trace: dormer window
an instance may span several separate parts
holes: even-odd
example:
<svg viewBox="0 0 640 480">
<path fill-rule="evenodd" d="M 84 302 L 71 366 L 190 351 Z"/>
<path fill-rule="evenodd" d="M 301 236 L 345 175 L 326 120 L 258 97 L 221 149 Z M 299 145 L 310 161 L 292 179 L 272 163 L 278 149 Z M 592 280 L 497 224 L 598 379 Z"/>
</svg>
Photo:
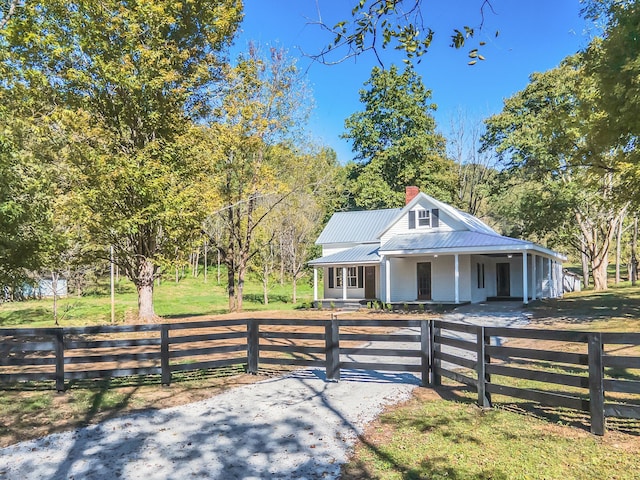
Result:
<svg viewBox="0 0 640 480">
<path fill-rule="evenodd" d="M 428 210 L 418 210 L 417 212 L 418 222 L 418 226 L 421 227 L 430 227 L 431 225 L 431 220 L 430 211 Z"/>
<path fill-rule="evenodd" d="M 408 212 L 408 229 L 425 228 L 439 228 L 439 209 L 432 209 L 430 210 L 422 208 L 423 209 L 415 209 Z"/>
</svg>

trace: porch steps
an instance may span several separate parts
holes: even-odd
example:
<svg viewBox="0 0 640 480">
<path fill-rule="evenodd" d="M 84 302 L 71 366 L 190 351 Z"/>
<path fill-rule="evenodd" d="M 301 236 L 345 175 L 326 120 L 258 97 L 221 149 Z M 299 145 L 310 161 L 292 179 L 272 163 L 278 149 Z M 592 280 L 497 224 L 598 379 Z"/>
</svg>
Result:
<svg viewBox="0 0 640 480">
<path fill-rule="evenodd" d="M 359 303 L 350 302 L 350 303 L 345 302 L 338 306 L 338 309 L 343 312 L 355 312 L 364 307 Z"/>
</svg>

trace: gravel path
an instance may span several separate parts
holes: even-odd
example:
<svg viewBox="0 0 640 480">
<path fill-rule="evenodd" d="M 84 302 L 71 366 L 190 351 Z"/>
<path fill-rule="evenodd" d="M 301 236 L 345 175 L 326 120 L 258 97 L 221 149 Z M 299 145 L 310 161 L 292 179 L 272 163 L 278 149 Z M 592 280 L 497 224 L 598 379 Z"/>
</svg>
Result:
<svg viewBox="0 0 640 480">
<path fill-rule="evenodd" d="M 94 426 L 16 444 L 0 450 L 0 478 L 9 480 L 38 479 L 101 479 L 261 479 L 270 478 L 303 479 L 336 478 L 356 438 L 366 424 L 374 419 L 386 405 L 407 399 L 420 380 L 409 374 L 343 371 L 340 383 L 325 382 L 323 370 L 302 370 L 291 375 L 236 388 L 201 402 L 113 419 Z"/>
</svg>

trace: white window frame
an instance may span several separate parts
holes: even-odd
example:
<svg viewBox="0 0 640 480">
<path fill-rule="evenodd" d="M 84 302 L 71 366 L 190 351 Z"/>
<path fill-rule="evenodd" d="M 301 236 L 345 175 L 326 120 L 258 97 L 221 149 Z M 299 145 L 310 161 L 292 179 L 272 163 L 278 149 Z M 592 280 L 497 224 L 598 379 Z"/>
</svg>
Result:
<svg viewBox="0 0 640 480">
<path fill-rule="evenodd" d="M 342 288 L 342 267 L 337 267 L 339 268 L 335 268 L 335 288 Z"/>
<path fill-rule="evenodd" d="M 416 219 L 418 227 L 429 228 L 431 227 L 431 214 L 430 210 L 426 209 L 419 209 L 421 210 L 417 210 L 417 216 L 416 214 L 417 219 Z"/>
<path fill-rule="evenodd" d="M 358 284 L 358 268 L 356 267 L 347 267 L 347 287 L 350 288 L 357 288 Z"/>
</svg>

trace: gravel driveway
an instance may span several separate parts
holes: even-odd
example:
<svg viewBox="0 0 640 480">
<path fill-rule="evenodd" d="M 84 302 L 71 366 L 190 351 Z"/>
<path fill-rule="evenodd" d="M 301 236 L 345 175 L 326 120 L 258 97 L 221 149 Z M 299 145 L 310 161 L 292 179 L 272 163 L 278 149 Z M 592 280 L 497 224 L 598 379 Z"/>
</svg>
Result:
<svg viewBox="0 0 640 480">
<path fill-rule="evenodd" d="M 376 417 L 385 405 L 407 399 L 419 381 L 416 377 L 406 374 L 343 371 L 340 383 L 325 382 L 322 370 L 301 370 L 292 375 L 236 388 L 201 402 L 113 419 L 94 426 L 16 444 L 0 450 L 0 478 L 9 480 L 40 479 L 148 479 L 264 479 L 268 478 L 305 479 L 336 478 L 351 446 L 365 425 Z"/>
</svg>

